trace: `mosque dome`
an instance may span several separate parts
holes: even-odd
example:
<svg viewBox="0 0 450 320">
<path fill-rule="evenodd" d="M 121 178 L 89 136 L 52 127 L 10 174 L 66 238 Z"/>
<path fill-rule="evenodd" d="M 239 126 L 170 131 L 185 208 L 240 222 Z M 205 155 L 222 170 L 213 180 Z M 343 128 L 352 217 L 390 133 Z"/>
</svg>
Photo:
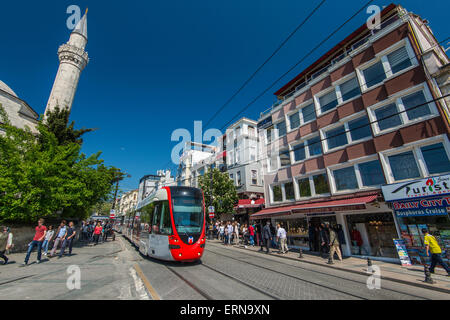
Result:
<svg viewBox="0 0 450 320">
<path fill-rule="evenodd" d="M 14 91 L 7 85 L 2 81 L 0 79 L 0 90 L 4 91 L 12 95 L 17 98 L 18 98 L 18 97 Z"/>
</svg>

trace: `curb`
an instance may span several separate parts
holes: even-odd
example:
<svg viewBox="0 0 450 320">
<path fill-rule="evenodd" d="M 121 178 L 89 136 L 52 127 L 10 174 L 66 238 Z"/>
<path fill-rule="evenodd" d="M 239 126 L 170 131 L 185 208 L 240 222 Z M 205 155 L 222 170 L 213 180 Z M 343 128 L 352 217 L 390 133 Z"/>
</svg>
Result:
<svg viewBox="0 0 450 320">
<path fill-rule="evenodd" d="M 277 257 L 284 259 L 300 262 L 308 263 L 310 264 L 322 266 L 336 270 L 367 276 L 368 275 L 366 272 L 342 268 L 335 265 L 332 266 L 325 263 L 323 264 L 315 262 L 293 258 L 285 256 L 278 255 L 271 253 L 269 255 Z M 448 289 L 437 287 L 423 283 L 417 283 L 385 276 L 381 276 L 381 279 L 388 280 L 390 281 L 408 285 L 437 291 L 444 293 L 450 294 L 450 290 Z M 263 254 L 262 252 L 250 250 L 239 246 L 240 247 L 233 247 L 241 250 L 250 251 L 261 254 Z"/>
</svg>

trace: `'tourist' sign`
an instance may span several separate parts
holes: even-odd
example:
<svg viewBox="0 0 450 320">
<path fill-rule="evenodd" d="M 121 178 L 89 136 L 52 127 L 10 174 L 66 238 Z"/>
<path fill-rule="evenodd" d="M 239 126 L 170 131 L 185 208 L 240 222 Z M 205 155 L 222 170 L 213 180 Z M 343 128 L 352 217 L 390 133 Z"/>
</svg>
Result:
<svg viewBox="0 0 450 320">
<path fill-rule="evenodd" d="M 441 176 L 428 178 L 407 182 L 382 186 L 382 190 L 384 197 L 386 201 L 391 201 L 421 197 L 433 196 L 446 195 L 450 194 L 450 175 L 443 175 Z"/>
</svg>

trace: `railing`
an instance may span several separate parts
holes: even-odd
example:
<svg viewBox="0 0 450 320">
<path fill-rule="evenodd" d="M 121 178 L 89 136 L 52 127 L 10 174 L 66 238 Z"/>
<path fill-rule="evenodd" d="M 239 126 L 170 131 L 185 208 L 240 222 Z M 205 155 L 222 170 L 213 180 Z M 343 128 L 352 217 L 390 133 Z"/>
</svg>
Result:
<svg viewBox="0 0 450 320">
<path fill-rule="evenodd" d="M 396 14 L 381 23 L 380 29 L 371 30 L 369 34 L 352 45 L 349 50 L 344 49 L 343 53 L 337 57 L 333 59 L 325 66 L 317 71 L 303 82 L 295 87 L 295 89 L 276 101 L 270 108 L 260 114 L 260 119 L 269 114 L 286 100 L 293 96 L 297 92 L 304 88 L 312 81 L 328 71 L 332 67 L 341 61 L 348 56 L 353 52 L 368 42 L 371 37 L 393 23 L 399 20 L 400 18 L 398 14 Z"/>
</svg>

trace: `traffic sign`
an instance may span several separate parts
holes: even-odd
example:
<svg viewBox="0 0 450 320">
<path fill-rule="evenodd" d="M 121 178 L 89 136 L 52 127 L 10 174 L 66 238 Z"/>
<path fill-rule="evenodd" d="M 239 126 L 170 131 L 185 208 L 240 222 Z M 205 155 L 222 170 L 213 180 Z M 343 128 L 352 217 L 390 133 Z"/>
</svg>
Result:
<svg viewBox="0 0 450 320">
<path fill-rule="evenodd" d="M 110 212 L 110 219 L 115 219 L 115 211 L 113 208 Z"/>
<path fill-rule="evenodd" d="M 214 206 L 209 206 L 208 209 L 209 214 L 210 213 L 214 213 L 215 211 L 215 210 Z"/>
<path fill-rule="evenodd" d="M 215 214 L 213 213 L 209 213 L 210 220 L 211 218 L 212 220 L 215 216 Z"/>
</svg>

